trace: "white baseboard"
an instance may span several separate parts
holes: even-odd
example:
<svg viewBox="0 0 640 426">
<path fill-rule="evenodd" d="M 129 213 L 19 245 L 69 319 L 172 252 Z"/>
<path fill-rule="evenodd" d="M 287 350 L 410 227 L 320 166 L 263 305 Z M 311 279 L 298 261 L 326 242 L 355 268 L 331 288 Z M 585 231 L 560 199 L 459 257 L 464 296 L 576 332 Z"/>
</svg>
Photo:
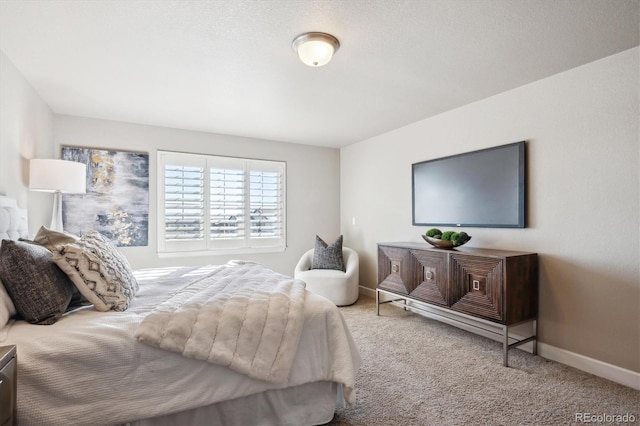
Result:
<svg viewBox="0 0 640 426">
<path fill-rule="evenodd" d="M 538 342 L 538 354 L 543 357 L 578 369 L 635 389 L 640 391 L 640 373 L 613 365 L 605 362 L 572 352 L 547 344 Z"/>
<path fill-rule="evenodd" d="M 359 293 L 366 296 L 374 298 L 376 297 L 376 291 L 377 290 L 362 286 L 359 286 Z"/>
<path fill-rule="evenodd" d="M 573 367 L 586 372 L 615 382 L 640 391 L 640 373 L 626 369 L 595 359 L 559 348 L 542 342 L 537 342 L 538 356 Z M 360 286 L 360 294 L 370 297 L 375 298 L 376 294 L 375 290 L 364 286 Z M 525 349 L 525 344 L 522 349 Z"/>
</svg>

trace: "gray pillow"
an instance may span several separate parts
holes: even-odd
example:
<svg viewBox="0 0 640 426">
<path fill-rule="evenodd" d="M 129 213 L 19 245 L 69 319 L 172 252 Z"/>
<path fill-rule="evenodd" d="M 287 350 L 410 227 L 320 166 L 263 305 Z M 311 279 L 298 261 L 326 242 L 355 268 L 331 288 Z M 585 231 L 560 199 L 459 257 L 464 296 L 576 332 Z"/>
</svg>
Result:
<svg viewBox="0 0 640 426">
<path fill-rule="evenodd" d="M 0 249 L 0 277 L 19 314 L 27 321 L 34 324 L 49 325 L 55 323 L 66 310 L 70 303 L 72 296 L 73 284 L 67 276 L 53 261 L 51 252 L 45 248 L 36 244 L 9 240 L 3 240 Z"/>
<path fill-rule="evenodd" d="M 329 269 L 345 271 L 342 248 L 343 237 L 341 234 L 330 246 L 318 236 L 316 235 L 312 264 L 311 269 Z"/>
</svg>

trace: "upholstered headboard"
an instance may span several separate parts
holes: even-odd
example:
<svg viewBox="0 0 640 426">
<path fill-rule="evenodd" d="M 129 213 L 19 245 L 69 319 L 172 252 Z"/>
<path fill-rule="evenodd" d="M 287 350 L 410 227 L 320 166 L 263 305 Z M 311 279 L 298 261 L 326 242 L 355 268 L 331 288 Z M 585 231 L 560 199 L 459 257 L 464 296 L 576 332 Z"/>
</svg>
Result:
<svg viewBox="0 0 640 426">
<path fill-rule="evenodd" d="M 27 210 L 18 207 L 17 201 L 15 199 L 0 195 L 0 239 L 9 239 L 16 240 L 19 238 L 28 238 L 28 223 Z"/>
</svg>

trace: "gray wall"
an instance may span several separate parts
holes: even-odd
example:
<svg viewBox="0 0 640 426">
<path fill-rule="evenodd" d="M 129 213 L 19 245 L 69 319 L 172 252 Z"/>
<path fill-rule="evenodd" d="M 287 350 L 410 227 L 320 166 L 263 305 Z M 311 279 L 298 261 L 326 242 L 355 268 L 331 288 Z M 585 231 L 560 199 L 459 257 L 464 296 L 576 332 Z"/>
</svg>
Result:
<svg viewBox="0 0 640 426">
<path fill-rule="evenodd" d="M 524 229 L 465 228 L 472 237 L 469 246 L 538 252 L 540 263 L 539 337 L 541 342 L 633 371 L 640 371 L 639 183 L 638 66 L 639 49 L 636 48 L 413 124 L 341 149 L 341 222 L 346 244 L 359 252 L 361 260 L 361 283 L 372 289 L 376 284 L 376 243 L 396 241 L 422 241 L 420 236 L 428 227 L 412 227 L 411 206 L 411 163 L 523 140 L 528 140 L 528 227 Z"/>
<path fill-rule="evenodd" d="M 61 145 L 149 152 L 150 166 L 150 190 L 149 247 L 122 247 L 122 251 L 136 268 L 191 264 L 218 264 L 234 258 L 251 259 L 265 264 L 279 272 L 292 275 L 295 265 L 302 253 L 312 247 L 316 233 L 330 239 L 339 236 L 339 149 L 326 148 L 191 131 L 68 116 L 56 115 L 54 122 L 55 153 L 59 158 Z M 157 224 L 156 170 L 157 150 L 164 150 L 285 161 L 287 165 L 287 250 L 283 253 L 267 253 L 247 255 L 216 255 L 180 257 L 158 257 L 156 250 L 157 237 L 154 231 Z"/>
<path fill-rule="evenodd" d="M 2 51 L 0 51 L 0 193 L 17 199 L 20 205 L 27 208 L 32 194 L 34 200 L 48 200 L 52 203 L 53 197 L 47 194 L 39 193 L 30 194 L 28 190 L 29 162 L 30 158 L 52 158 L 53 148 L 53 113 L 15 67 Z M 48 217 L 47 225 L 51 219 L 51 209 L 47 215 L 36 210 L 31 213 L 31 218 L 41 223 L 40 218 Z"/>
</svg>

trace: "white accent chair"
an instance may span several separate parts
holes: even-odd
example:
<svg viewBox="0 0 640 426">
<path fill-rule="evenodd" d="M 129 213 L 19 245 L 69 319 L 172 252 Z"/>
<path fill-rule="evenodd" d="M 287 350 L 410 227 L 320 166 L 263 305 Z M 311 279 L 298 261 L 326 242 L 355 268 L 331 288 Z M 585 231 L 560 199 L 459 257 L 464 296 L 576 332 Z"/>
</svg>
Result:
<svg viewBox="0 0 640 426">
<path fill-rule="evenodd" d="M 330 300 L 338 306 L 351 305 L 357 301 L 359 294 L 359 257 L 356 251 L 346 247 L 342 248 L 344 262 L 346 271 L 327 269 L 311 269 L 314 251 L 314 248 L 303 254 L 295 268 L 294 274 L 294 278 L 306 282 L 306 289 L 314 293 L 325 297 Z"/>
</svg>

